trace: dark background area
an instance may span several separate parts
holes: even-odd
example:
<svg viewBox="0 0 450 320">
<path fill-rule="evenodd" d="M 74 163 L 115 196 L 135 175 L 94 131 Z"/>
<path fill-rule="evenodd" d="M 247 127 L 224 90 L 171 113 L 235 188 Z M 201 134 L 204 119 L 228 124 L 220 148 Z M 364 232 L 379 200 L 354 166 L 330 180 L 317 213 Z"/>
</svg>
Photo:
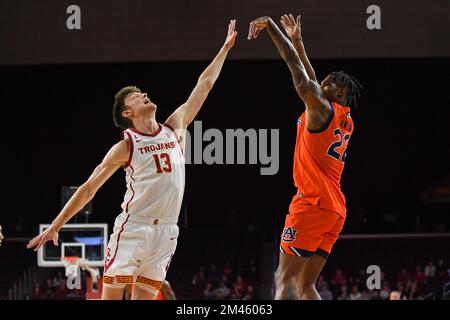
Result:
<svg viewBox="0 0 450 320">
<path fill-rule="evenodd" d="M 120 131 L 113 127 L 111 114 L 114 94 L 124 85 L 135 84 L 145 91 L 158 106 L 157 120 L 162 123 L 175 108 L 185 101 L 208 61 L 186 62 L 52 65 L 0 67 L 3 113 L 3 164 L 2 223 L 22 221 L 26 228 L 37 228 L 38 223 L 50 223 L 60 209 L 60 187 L 66 185 L 79 185 L 86 179 L 108 150 L 119 138 Z M 420 204 L 420 193 L 449 177 L 450 150 L 449 105 L 446 97 L 449 83 L 450 59 L 351 59 L 312 60 L 320 80 L 332 70 L 343 70 L 357 78 L 365 86 L 357 108 L 352 113 L 355 123 L 355 131 L 349 144 L 347 161 L 342 180 L 342 188 L 347 198 L 348 218 L 343 233 L 366 233 L 436 231 L 436 225 L 449 225 L 448 206 L 431 207 Z M 281 60 L 231 61 L 225 63 L 222 73 L 196 120 L 203 120 L 203 130 L 217 128 L 223 131 L 227 128 L 280 128 L 280 170 L 276 176 L 260 176 L 260 165 L 187 165 L 185 204 L 189 227 L 222 228 L 226 226 L 245 226 L 255 221 L 263 225 L 270 237 L 280 232 L 294 189 L 292 178 L 292 159 L 295 142 L 296 122 L 304 108 L 293 87 L 288 69 Z M 98 193 L 93 204 L 94 212 L 89 222 L 112 222 L 119 212 L 125 189 L 124 174 L 121 170 L 111 178 Z M 34 230 L 24 230 L 29 235 Z"/>
<path fill-rule="evenodd" d="M 280 15 L 287 13 L 302 14 L 302 32 L 307 42 L 309 56 L 315 58 L 446 57 L 450 56 L 450 20 L 448 16 L 450 5 L 448 0 L 419 1 L 399 0 L 356 0 L 285 0 L 281 1 L 267 0 L 210 0 L 206 1 L 184 0 L 171 1 L 157 0 L 94 0 L 62 0 L 45 2 L 29 0 L 2 0 L 0 4 L 0 37 L 5 45 L 0 46 L 0 63 L 9 65 L 26 64 L 169 61 L 194 61 L 208 60 L 225 37 L 227 24 L 230 19 L 236 19 L 238 31 L 243 38 L 248 31 L 248 22 L 260 16 L 270 15 L 278 24 Z M 269 41 L 241 41 L 230 54 L 233 59 L 277 59 L 278 55 Z M 68 7 L 75 4 L 80 8 L 81 30 L 68 30 L 65 23 L 72 13 L 66 13 Z M 370 30 L 365 23 L 373 11 L 366 11 L 370 5 L 378 5 L 381 15 L 381 29 Z"/>
</svg>

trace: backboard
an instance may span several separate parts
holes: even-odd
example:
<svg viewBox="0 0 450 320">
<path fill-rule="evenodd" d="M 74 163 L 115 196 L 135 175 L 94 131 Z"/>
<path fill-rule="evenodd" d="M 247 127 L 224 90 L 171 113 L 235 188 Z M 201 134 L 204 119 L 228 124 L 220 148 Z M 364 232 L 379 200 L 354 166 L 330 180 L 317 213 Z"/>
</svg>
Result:
<svg viewBox="0 0 450 320">
<path fill-rule="evenodd" d="M 69 256 L 75 256 L 86 261 L 86 265 L 92 267 L 103 267 L 105 259 L 106 251 L 108 240 L 108 228 L 107 224 L 66 224 L 59 230 L 59 245 L 55 246 L 52 241 L 48 242 L 38 250 L 38 266 L 43 267 L 66 267 L 61 258 Z M 39 228 L 40 233 L 50 226 L 49 224 L 41 224 Z"/>
</svg>

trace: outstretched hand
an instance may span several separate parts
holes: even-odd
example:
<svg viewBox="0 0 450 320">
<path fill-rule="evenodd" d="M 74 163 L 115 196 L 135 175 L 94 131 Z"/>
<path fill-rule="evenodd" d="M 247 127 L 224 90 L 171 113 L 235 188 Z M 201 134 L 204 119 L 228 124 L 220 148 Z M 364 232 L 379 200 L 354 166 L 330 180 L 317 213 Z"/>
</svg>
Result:
<svg viewBox="0 0 450 320">
<path fill-rule="evenodd" d="M 36 251 L 40 248 L 47 242 L 51 240 L 52 240 L 55 246 L 58 246 L 58 240 L 59 236 L 58 231 L 53 227 L 55 226 L 50 226 L 44 231 L 40 234 L 28 242 L 30 243 L 27 244 L 27 248 L 30 249 L 34 248 L 34 251 Z"/>
<path fill-rule="evenodd" d="M 267 16 L 263 16 L 263 17 L 258 18 L 250 22 L 249 31 L 247 39 L 250 40 L 253 38 L 256 39 L 260 31 L 266 28 L 271 21 L 271 18 Z"/>
<path fill-rule="evenodd" d="M 226 50 L 230 50 L 233 47 L 238 33 L 235 31 L 236 21 L 235 19 L 231 20 L 228 26 L 228 30 L 227 35 L 225 42 L 223 46 Z"/>
<path fill-rule="evenodd" d="M 293 18 L 295 17 L 291 14 L 287 15 L 288 14 L 283 14 L 285 15 L 281 16 L 280 22 L 289 38 L 292 40 L 301 38 L 301 15 L 298 15 L 296 19 Z"/>
</svg>

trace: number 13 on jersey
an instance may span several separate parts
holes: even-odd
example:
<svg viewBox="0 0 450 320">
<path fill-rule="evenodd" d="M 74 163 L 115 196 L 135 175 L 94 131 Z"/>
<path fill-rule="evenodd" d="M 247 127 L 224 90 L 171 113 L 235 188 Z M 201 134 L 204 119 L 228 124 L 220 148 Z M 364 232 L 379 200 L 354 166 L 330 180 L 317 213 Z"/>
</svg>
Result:
<svg viewBox="0 0 450 320">
<path fill-rule="evenodd" d="M 157 170 L 157 173 L 160 174 L 164 172 L 169 173 L 172 171 L 171 159 L 170 158 L 169 154 L 165 153 L 160 153 L 162 154 L 154 154 L 153 157 L 154 157 Z M 162 161 L 163 159 L 164 164 L 165 165 L 161 166 L 160 157 Z"/>
</svg>

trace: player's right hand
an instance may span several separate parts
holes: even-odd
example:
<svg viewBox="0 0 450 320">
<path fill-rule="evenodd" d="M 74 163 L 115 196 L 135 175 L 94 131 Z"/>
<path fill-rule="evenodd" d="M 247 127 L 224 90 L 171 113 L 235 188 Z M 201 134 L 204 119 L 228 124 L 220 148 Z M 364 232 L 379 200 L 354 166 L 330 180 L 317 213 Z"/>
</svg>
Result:
<svg viewBox="0 0 450 320">
<path fill-rule="evenodd" d="M 237 35 L 237 31 L 235 31 L 236 24 L 236 20 L 234 19 L 232 20 L 230 20 L 228 27 L 227 37 L 223 46 L 227 51 L 231 49 L 234 45 Z"/>
<path fill-rule="evenodd" d="M 291 40 L 301 39 L 301 15 L 298 15 L 296 19 L 293 18 L 295 17 L 291 14 L 287 15 L 288 14 L 284 14 L 281 18 L 280 21 L 286 33 Z"/>
<path fill-rule="evenodd" d="M 247 39 L 249 40 L 254 39 L 256 39 L 260 31 L 265 29 L 271 22 L 271 18 L 267 16 L 263 16 L 256 19 L 250 22 L 249 31 Z"/>
<path fill-rule="evenodd" d="M 40 248 L 48 241 L 52 240 L 55 246 L 58 246 L 58 240 L 59 236 L 58 232 L 55 227 L 52 225 L 43 232 L 28 242 L 27 247 L 29 249 L 34 248 L 34 251 L 36 251 Z"/>
</svg>

